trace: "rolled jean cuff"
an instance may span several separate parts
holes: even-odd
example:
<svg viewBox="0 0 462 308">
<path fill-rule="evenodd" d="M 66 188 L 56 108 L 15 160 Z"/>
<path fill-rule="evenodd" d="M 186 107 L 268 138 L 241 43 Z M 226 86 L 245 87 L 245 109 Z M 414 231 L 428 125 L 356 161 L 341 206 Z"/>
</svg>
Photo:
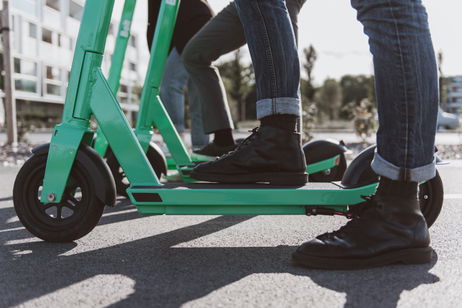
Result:
<svg viewBox="0 0 462 308">
<path fill-rule="evenodd" d="M 436 176 L 436 158 L 434 158 L 433 162 L 429 164 L 423 166 L 410 169 L 404 168 L 399 167 L 387 161 L 383 158 L 376 152 L 375 153 L 374 158 L 371 164 L 373 171 L 377 174 L 388 178 L 392 180 L 400 181 L 413 182 L 420 182 L 432 179 Z"/>
<path fill-rule="evenodd" d="M 281 97 L 277 98 L 264 99 L 257 101 L 256 105 L 257 109 L 257 120 L 267 116 L 279 114 L 286 114 L 295 115 L 300 117 L 300 111 L 301 103 L 299 98 L 287 97 Z"/>
</svg>

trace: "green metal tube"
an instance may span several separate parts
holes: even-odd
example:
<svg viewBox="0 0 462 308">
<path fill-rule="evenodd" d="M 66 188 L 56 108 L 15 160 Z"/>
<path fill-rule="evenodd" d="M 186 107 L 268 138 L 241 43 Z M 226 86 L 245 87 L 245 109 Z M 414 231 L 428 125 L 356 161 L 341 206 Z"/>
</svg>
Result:
<svg viewBox="0 0 462 308">
<path fill-rule="evenodd" d="M 97 77 L 94 73 L 96 68 L 100 67 L 101 63 L 114 4 L 114 0 L 99 0 L 97 1 L 88 1 L 85 6 L 83 16 L 74 54 L 68 89 L 64 106 L 62 123 L 55 128 L 50 146 L 41 197 L 42 202 L 56 203 L 60 201 L 78 149 L 89 125 L 91 110 L 89 102 L 92 95 L 92 86 Z"/>
<path fill-rule="evenodd" d="M 136 4 L 136 0 L 126 0 L 123 9 L 120 21 L 118 33 L 113 52 L 111 65 L 108 78 L 108 83 L 116 98 L 120 86 L 121 72 L 122 74 L 124 60 L 131 32 L 131 27 Z M 108 142 L 103 133 L 100 127 L 98 127 L 94 148 L 102 157 L 106 156 L 108 146 Z"/>
<path fill-rule="evenodd" d="M 177 165 L 191 165 L 192 161 L 159 97 L 159 90 L 163 75 L 170 47 L 178 13 L 180 1 L 163 0 L 160 10 L 151 50 L 151 56 L 148 67 L 141 99 L 140 110 L 135 132 L 138 137 L 143 148 L 145 149 L 149 146 L 150 132 L 153 125 L 157 127 L 162 135 Z"/>
<path fill-rule="evenodd" d="M 125 0 L 125 2 L 120 22 L 118 34 L 115 45 L 114 50 L 111 61 L 112 61 L 108 77 L 108 83 L 112 91 L 116 95 L 119 89 L 122 70 L 128 44 L 130 38 L 132 21 L 136 5 L 136 0 Z"/>
</svg>

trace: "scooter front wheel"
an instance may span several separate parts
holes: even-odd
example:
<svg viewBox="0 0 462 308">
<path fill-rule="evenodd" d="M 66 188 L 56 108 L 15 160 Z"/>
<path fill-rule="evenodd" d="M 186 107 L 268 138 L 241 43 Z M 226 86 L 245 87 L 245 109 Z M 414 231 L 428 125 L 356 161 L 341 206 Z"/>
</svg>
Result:
<svg viewBox="0 0 462 308">
<path fill-rule="evenodd" d="M 69 176 L 67 185 L 60 203 L 43 204 L 40 200 L 48 152 L 39 154 L 34 154 L 24 165 L 19 172 L 15 181 L 13 193 L 14 208 L 22 224 L 34 235 L 48 242 L 70 242 L 82 237 L 91 231 L 97 224 L 102 215 L 105 204 L 97 196 L 96 188 L 98 186 L 93 176 L 95 171 L 88 169 L 92 166 L 86 166 L 77 156 Z"/>
</svg>

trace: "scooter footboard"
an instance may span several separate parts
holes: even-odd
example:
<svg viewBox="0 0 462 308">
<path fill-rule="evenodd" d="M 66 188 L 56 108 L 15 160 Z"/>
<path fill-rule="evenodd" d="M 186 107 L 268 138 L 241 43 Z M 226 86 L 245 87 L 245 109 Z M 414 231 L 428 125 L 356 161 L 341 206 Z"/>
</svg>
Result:
<svg viewBox="0 0 462 308">
<path fill-rule="evenodd" d="M 178 215 L 296 215 L 307 215 L 307 207 L 324 207 L 346 213 L 349 205 L 359 204 L 365 200 L 360 196 L 372 194 L 376 185 L 352 189 L 344 189 L 333 183 L 310 183 L 301 187 L 273 186 L 264 184 L 242 185 L 235 185 L 192 183 L 171 183 L 161 186 L 133 186 L 127 190 L 131 201 L 136 205 L 139 212 L 144 215 L 157 215 L 161 214 Z"/>
</svg>

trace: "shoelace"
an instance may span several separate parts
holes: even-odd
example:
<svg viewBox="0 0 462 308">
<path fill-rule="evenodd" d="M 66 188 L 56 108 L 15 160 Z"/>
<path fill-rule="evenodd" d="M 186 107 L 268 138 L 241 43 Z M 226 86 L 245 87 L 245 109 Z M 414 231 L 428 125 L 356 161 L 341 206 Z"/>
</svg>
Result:
<svg viewBox="0 0 462 308">
<path fill-rule="evenodd" d="M 258 134 L 259 127 L 256 127 L 251 130 L 247 131 L 251 133 L 251 135 L 250 135 L 243 140 L 234 150 L 227 153 L 216 159 L 222 159 L 234 154 L 235 152 L 251 143 L 257 136 Z"/>
</svg>

